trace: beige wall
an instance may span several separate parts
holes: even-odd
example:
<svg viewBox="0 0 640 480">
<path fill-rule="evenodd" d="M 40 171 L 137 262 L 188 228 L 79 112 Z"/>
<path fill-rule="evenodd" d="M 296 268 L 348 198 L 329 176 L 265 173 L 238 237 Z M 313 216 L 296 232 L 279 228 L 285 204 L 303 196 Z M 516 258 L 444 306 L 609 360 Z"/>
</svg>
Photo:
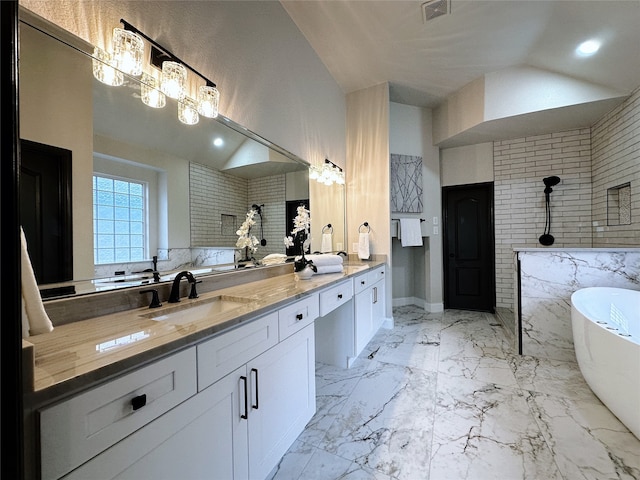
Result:
<svg viewBox="0 0 640 480">
<path fill-rule="evenodd" d="M 370 241 L 371 245 L 370 250 L 371 254 L 383 254 L 389 256 L 391 252 L 390 215 L 389 118 L 389 85 L 385 83 L 348 94 L 347 99 L 347 168 L 346 172 L 347 188 L 347 233 L 349 252 L 354 254 L 353 243 L 358 241 L 358 228 L 365 220 L 371 226 Z M 387 276 L 386 293 L 387 316 L 391 317 L 391 276 Z"/>
<path fill-rule="evenodd" d="M 21 138 L 70 150 L 72 154 L 72 208 L 73 222 L 85 225 L 87 229 L 73 229 L 73 278 L 93 278 L 92 192 L 93 146 L 92 74 L 85 57 L 56 42 L 52 42 L 47 36 L 30 28 L 20 28 L 20 38 L 22 47 L 20 54 L 20 134 Z M 85 72 L 78 75 L 69 75 L 68 72 Z M 57 119 L 54 123 L 51 118 Z"/>
<path fill-rule="evenodd" d="M 489 182 L 494 181 L 493 160 L 493 142 L 474 145 L 441 149 L 440 153 L 441 165 L 441 174 L 442 186 L 450 186 Z"/>
</svg>

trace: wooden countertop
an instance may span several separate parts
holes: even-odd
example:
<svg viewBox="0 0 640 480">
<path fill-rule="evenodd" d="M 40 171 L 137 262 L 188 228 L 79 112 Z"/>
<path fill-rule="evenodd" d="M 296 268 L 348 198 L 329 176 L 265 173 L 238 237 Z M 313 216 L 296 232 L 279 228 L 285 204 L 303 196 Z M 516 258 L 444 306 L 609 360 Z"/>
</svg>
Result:
<svg viewBox="0 0 640 480">
<path fill-rule="evenodd" d="M 288 274 L 226 288 L 206 293 L 193 300 L 183 298 L 179 304 L 165 303 L 158 309 L 140 308 L 58 326 L 52 332 L 28 338 L 23 344 L 26 353 L 33 347 L 34 365 L 24 365 L 24 376 L 28 384 L 33 377 L 33 389 L 27 384 L 25 394 L 30 395 L 33 404 L 42 404 L 63 395 L 70 394 L 154 360 L 162 356 L 192 345 L 208 337 L 214 336 L 283 306 L 313 292 L 323 289 L 340 281 L 384 264 L 380 262 L 351 263 L 345 263 L 344 273 L 317 275 L 308 280 L 299 280 L 295 274 Z M 174 324 L 164 321 L 156 321 L 148 318 L 150 313 L 159 315 L 178 306 L 185 308 L 209 302 L 219 295 L 239 297 L 243 300 L 237 307 L 204 320 Z"/>
</svg>

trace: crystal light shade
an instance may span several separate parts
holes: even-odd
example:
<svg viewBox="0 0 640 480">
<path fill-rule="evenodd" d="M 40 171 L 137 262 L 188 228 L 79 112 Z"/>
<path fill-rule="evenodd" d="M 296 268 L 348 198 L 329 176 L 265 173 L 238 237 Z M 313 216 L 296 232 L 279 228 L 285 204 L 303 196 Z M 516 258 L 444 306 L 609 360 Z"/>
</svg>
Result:
<svg viewBox="0 0 640 480">
<path fill-rule="evenodd" d="M 178 104 L 178 117 L 181 122 L 188 125 L 196 125 L 199 121 L 199 116 L 196 103 L 192 98 L 184 97 Z"/>
<path fill-rule="evenodd" d="M 144 42 L 141 36 L 133 32 L 118 28 L 114 28 L 113 33 L 113 57 L 115 64 L 122 72 L 134 76 L 138 76 L 142 74 L 143 59 L 144 53 Z"/>
<path fill-rule="evenodd" d="M 162 65 L 162 73 L 161 88 L 164 93 L 171 98 L 180 100 L 185 97 L 185 87 L 187 75 L 187 70 L 182 64 L 170 61 L 165 61 Z"/>
<path fill-rule="evenodd" d="M 198 112 L 202 115 L 209 118 L 214 118 L 218 116 L 219 92 L 215 86 L 206 85 L 208 86 L 200 86 L 198 93 Z"/>
<path fill-rule="evenodd" d="M 156 108 L 163 108 L 166 104 L 166 95 L 160 91 L 158 87 L 158 81 L 152 76 L 146 73 L 143 73 L 141 81 L 141 98 L 142 102 L 151 107 Z"/>
<path fill-rule="evenodd" d="M 92 62 L 93 72 L 94 77 L 101 82 L 107 85 L 114 86 L 118 86 L 122 85 L 124 80 L 123 73 L 115 68 L 113 60 L 109 53 L 95 46 Z"/>
</svg>

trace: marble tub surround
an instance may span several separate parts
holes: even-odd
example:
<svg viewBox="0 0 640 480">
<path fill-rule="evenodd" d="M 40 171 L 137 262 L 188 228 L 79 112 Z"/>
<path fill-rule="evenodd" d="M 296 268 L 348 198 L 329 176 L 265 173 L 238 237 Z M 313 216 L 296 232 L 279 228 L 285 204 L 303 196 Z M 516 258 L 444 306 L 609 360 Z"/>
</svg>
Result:
<svg viewBox="0 0 640 480">
<path fill-rule="evenodd" d="M 518 337 L 522 354 L 564 361 L 575 361 L 575 357 L 571 327 L 571 307 L 570 298 L 572 293 L 582 288 L 596 286 L 604 286 L 640 290 L 640 249 L 530 249 L 518 251 L 517 256 L 519 262 L 520 280 L 520 291 L 519 300 L 521 313 Z"/>
<path fill-rule="evenodd" d="M 499 323 L 491 314 L 449 310 L 437 313 L 428 313 L 416 306 L 394 307 L 395 328 L 378 332 L 350 370 L 318 364 L 316 372 L 317 413 L 280 463 L 274 480 L 318 479 L 441 480 L 515 480 L 640 479 L 640 442 L 601 403 L 584 382 L 575 363 L 515 354 Z"/>
<path fill-rule="evenodd" d="M 347 264 L 343 273 L 322 275 L 305 281 L 298 281 L 292 273 L 221 288 L 219 284 L 217 289 L 201 294 L 199 299 L 188 300 L 184 295 L 179 305 L 186 307 L 203 303 L 212 297 L 223 296 L 238 297 L 245 300 L 232 310 L 218 314 L 214 318 L 174 325 L 167 321 L 155 321 L 148 318 L 149 313 L 161 315 L 163 311 L 175 308 L 177 304 L 165 304 L 160 308 L 151 310 L 146 306 L 58 326 L 50 333 L 28 338 L 36 353 L 32 372 L 26 372 L 25 377 L 32 376 L 34 380 L 30 391 L 26 392 L 35 404 L 50 400 L 59 395 L 85 388 L 93 383 L 124 372 L 177 350 L 277 309 L 306 295 L 380 264 Z"/>
</svg>

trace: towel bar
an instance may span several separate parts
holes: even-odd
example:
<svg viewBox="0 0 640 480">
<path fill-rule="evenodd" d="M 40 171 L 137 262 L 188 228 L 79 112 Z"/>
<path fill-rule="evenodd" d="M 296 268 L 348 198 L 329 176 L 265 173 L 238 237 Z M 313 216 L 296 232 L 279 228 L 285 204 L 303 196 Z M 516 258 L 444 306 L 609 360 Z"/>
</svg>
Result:
<svg viewBox="0 0 640 480">
<path fill-rule="evenodd" d="M 392 221 L 400 221 L 400 219 L 398 218 L 391 218 Z M 423 218 L 420 218 L 420 221 L 421 223 L 427 221 Z M 411 218 L 409 217 L 408 217 L 406 218 Z"/>
<path fill-rule="evenodd" d="M 363 233 L 361 231 L 362 226 L 367 227 L 367 233 L 370 233 L 371 228 L 370 227 L 368 223 L 368 222 L 365 221 L 364 223 L 360 225 L 358 229 L 359 233 Z"/>
<path fill-rule="evenodd" d="M 329 223 L 322 228 L 322 232 L 320 233 L 325 233 L 325 229 L 329 229 L 329 233 L 333 234 L 333 228 L 331 224 Z"/>
</svg>

